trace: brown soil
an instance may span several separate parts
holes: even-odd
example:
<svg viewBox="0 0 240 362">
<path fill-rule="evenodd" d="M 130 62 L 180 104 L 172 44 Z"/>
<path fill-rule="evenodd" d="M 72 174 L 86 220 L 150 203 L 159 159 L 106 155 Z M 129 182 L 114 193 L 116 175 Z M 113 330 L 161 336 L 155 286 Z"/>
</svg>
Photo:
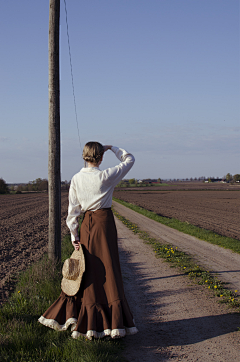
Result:
<svg viewBox="0 0 240 362">
<path fill-rule="evenodd" d="M 9 195 L 0 195 L 0 201 L 1 205 L 0 212 L 0 288 L 0 304 L 7 300 L 13 286 L 10 277 L 15 274 L 25 269 L 28 265 L 37 260 L 47 251 L 48 235 L 48 195 L 45 193 L 35 193 L 33 194 Z M 68 230 L 66 223 L 68 200 L 68 192 L 62 193 L 62 208 L 61 219 L 62 235 L 66 234 Z"/>
<path fill-rule="evenodd" d="M 228 191 L 226 189 L 221 191 L 208 189 L 200 191 L 193 190 L 183 191 L 174 190 L 166 191 L 155 190 L 155 187 L 151 187 L 151 191 L 147 188 L 139 190 L 137 189 L 114 190 L 114 197 L 131 203 L 166 217 L 175 218 L 181 221 L 190 223 L 196 226 L 210 230 L 222 235 L 234 238 L 240 240 L 240 225 L 239 221 L 240 207 L 240 192 L 232 189 Z M 227 184 L 223 184 L 225 188 Z"/>
</svg>

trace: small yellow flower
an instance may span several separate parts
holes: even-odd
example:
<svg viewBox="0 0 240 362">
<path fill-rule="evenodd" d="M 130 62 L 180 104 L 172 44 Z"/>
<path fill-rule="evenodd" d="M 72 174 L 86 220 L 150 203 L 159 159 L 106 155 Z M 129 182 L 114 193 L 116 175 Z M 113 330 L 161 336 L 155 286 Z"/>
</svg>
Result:
<svg viewBox="0 0 240 362">
<path fill-rule="evenodd" d="M 207 280 L 204 282 L 207 283 L 209 281 Z"/>
<path fill-rule="evenodd" d="M 239 290 L 235 290 L 235 293 L 239 292 L 237 291 Z"/>
<path fill-rule="evenodd" d="M 20 291 L 17 292 L 20 293 Z"/>
<path fill-rule="evenodd" d="M 214 285 L 215 290 L 217 287 L 217 285 Z"/>
<path fill-rule="evenodd" d="M 223 295 L 220 295 L 220 297 L 223 297 Z"/>
<path fill-rule="evenodd" d="M 210 289 L 210 286 L 208 286 L 208 289 Z"/>
</svg>

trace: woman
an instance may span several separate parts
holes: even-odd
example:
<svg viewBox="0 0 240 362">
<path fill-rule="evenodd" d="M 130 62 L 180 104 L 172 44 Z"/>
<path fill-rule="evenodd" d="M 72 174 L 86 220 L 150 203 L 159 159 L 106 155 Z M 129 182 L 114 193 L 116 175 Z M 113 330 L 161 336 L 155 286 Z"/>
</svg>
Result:
<svg viewBox="0 0 240 362">
<path fill-rule="evenodd" d="M 70 297 L 62 291 L 60 296 L 57 300 L 39 319 L 42 324 L 58 330 L 66 330 L 71 323 L 72 337 L 77 339 L 81 334 L 90 339 L 108 336 L 115 338 L 123 337 L 127 334 L 134 334 L 138 332 L 134 324 L 132 315 L 125 297 L 119 260 L 117 241 L 117 233 L 114 218 L 111 210 L 113 189 L 132 167 L 135 161 L 133 155 L 120 148 L 109 145 L 103 146 L 97 142 L 88 142 L 83 148 L 83 158 L 88 164 L 88 168 L 83 168 L 72 178 L 69 193 L 69 202 L 67 224 L 71 233 L 71 240 L 75 250 L 79 250 L 79 243 L 83 249 L 85 260 L 85 270 L 80 288 L 76 295 Z M 100 171 L 99 166 L 102 161 L 103 155 L 107 150 L 111 150 L 121 162 L 117 166 Z M 80 240 L 78 234 L 78 218 L 81 213 L 85 213 L 80 230 Z"/>
</svg>

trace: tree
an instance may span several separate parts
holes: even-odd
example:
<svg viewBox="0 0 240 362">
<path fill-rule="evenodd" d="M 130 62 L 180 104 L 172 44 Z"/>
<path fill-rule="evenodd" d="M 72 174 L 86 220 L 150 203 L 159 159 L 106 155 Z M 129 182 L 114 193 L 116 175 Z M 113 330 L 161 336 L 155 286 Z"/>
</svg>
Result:
<svg viewBox="0 0 240 362">
<path fill-rule="evenodd" d="M 229 172 L 226 176 L 226 181 L 229 182 L 233 179 L 233 177 Z"/>
<path fill-rule="evenodd" d="M 1 177 L 0 179 L 0 194 L 5 194 L 9 193 L 9 190 L 7 185 L 5 181 L 5 179 L 4 181 Z"/>
<path fill-rule="evenodd" d="M 234 182 L 240 181 L 240 174 L 235 174 L 233 177 Z"/>
<path fill-rule="evenodd" d="M 117 184 L 117 187 L 125 187 L 126 186 L 126 182 L 122 180 Z"/>
<path fill-rule="evenodd" d="M 131 178 L 133 179 L 129 179 L 129 184 L 135 184 L 136 181 L 135 178 Z"/>
<path fill-rule="evenodd" d="M 158 178 L 157 181 L 159 183 L 161 183 L 161 178 Z"/>
<path fill-rule="evenodd" d="M 38 187 L 38 190 L 41 191 L 47 191 L 48 189 L 48 180 L 46 179 L 42 179 Z"/>
<path fill-rule="evenodd" d="M 18 193 L 22 193 L 23 189 L 23 185 L 18 185 L 16 192 Z"/>
</svg>

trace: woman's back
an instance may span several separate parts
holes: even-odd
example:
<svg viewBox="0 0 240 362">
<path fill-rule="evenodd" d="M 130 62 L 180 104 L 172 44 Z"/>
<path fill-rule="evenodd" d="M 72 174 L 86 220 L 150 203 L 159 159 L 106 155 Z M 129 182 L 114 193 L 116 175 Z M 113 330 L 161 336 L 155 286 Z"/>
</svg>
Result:
<svg viewBox="0 0 240 362">
<path fill-rule="evenodd" d="M 112 204 L 112 196 L 114 188 L 122 179 L 132 167 L 135 161 L 134 156 L 121 148 L 111 147 L 112 152 L 114 152 L 116 156 L 121 162 L 115 166 L 102 171 L 97 167 L 82 168 L 78 173 L 73 176 L 70 187 L 69 194 L 69 201 L 68 216 L 66 221 L 72 235 L 72 240 L 75 240 L 76 234 L 77 236 L 76 230 L 78 227 L 77 218 L 81 212 L 85 212 L 89 210 L 94 211 L 103 208 L 110 208 Z"/>
</svg>

